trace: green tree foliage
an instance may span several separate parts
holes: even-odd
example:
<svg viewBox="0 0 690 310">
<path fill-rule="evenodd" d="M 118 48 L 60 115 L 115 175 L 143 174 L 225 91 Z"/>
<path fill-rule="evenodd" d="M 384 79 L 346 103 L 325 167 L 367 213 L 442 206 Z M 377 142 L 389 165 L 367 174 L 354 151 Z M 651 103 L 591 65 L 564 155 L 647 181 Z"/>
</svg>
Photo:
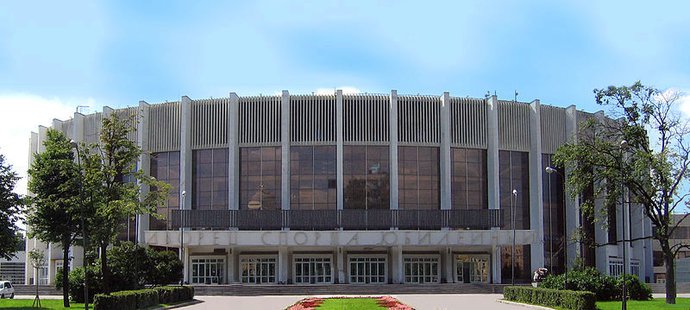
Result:
<svg viewBox="0 0 690 310">
<path fill-rule="evenodd" d="M 46 150 L 36 154 L 29 170 L 30 177 L 28 188 L 34 195 L 31 199 L 31 203 L 28 207 L 27 222 L 31 228 L 29 235 L 45 242 L 59 243 L 63 250 L 63 257 L 69 257 L 69 249 L 77 236 L 80 228 L 79 221 L 81 213 L 80 186 L 80 172 L 70 142 L 63 133 L 50 129 L 47 132 L 47 139 L 44 144 Z M 63 275 L 63 299 L 64 307 L 69 307 L 67 274 L 69 273 L 69 264 L 66 262 L 62 271 Z"/>
<path fill-rule="evenodd" d="M 20 208 L 22 204 L 22 200 L 20 196 L 14 192 L 14 188 L 19 178 L 12 169 L 11 165 L 6 163 L 4 155 L 0 155 L 0 258 L 10 259 L 13 257 L 20 239 L 17 237 L 19 230 L 15 223 L 19 220 Z"/>
<path fill-rule="evenodd" d="M 690 150 L 686 139 L 690 130 L 678 109 L 679 93 L 663 92 L 637 82 L 631 86 L 610 86 L 605 89 L 594 89 L 596 103 L 611 108 L 610 114 L 613 118 L 595 117 L 581 124 L 578 139 L 561 147 L 556 154 L 556 160 L 559 165 L 567 167 L 569 188 L 572 195 L 580 195 L 585 200 L 584 207 L 591 212 L 594 198 L 605 198 L 607 205 L 619 203 L 625 197 L 625 206 L 639 207 L 657 228 L 654 238 L 660 243 L 666 265 L 666 303 L 675 304 L 676 292 L 674 258 L 679 250 L 688 246 L 683 244 L 673 245 L 668 242 L 678 223 L 673 221 L 672 213 L 681 211 L 687 204 L 688 193 L 684 191 L 683 186 L 688 174 Z M 581 195 L 590 189 L 591 195 Z"/>
<path fill-rule="evenodd" d="M 89 197 L 90 217 L 87 225 L 88 237 L 100 251 L 100 261 L 104 287 L 108 290 L 112 285 L 110 269 L 108 263 L 108 245 L 115 241 L 117 235 L 124 227 L 125 220 L 133 218 L 137 214 L 153 214 L 156 206 L 163 202 L 170 187 L 163 182 L 158 181 L 138 170 L 135 163 L 142 151 L 133 140 L 128 139 L 128 135 L 135 130 L 136 121 L 132 119 L 121 118 L 114 112 L 111 116 L 103 119 L 99 142 L 84 146 L 82 154 L 82 162 L 84 166 L 85 191 Z M 153 190 L 143 191 L 145 195 L 140 200 L 140 194 L 142 186 Z"/>
</svg>

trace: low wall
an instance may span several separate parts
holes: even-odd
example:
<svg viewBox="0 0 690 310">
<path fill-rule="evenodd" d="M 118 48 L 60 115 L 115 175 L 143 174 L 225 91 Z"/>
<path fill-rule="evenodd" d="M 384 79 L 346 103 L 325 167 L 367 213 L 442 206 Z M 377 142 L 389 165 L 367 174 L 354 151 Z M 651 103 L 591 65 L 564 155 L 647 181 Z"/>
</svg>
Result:
<svg viewBox="0 0 690 310">
<path fill-rule="evenodd" d="M 690 282 L 679 282 L 681 283 L 676 283 L 677 291 L 677 293 L 690 293 Z M 665 284 L 663 283 L 648 283 L 648 284 L 652 290 L 653 293 L 665 293 Z"/>
</svg>

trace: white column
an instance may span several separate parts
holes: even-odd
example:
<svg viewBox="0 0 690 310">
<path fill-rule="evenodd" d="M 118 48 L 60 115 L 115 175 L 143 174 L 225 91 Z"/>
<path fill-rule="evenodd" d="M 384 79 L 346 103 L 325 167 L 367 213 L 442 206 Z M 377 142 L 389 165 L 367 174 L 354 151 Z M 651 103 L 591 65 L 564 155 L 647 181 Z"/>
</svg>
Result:
<svg viewBox="0 0 690 310">
<path fill-rule="evenodd" d="M 441 209 L 444 210 L 448 210 L 452 209 L 451 204 L 451 169 L 452 167 L 450 146 L 451 142 L 450 119 L 450 99 L 449 92 L 444 92 L 441 98 L 440 117 L 441 134 L 440 153 L 440 181 Z"/>
<path fill-rule="evenodd" d="M 149 113 L 150 105 L 144 101 L 139 101 L 139 120 L 137 124 L 137 144 L 142 151 L 139 156 L 137 165 L 144 175 L 151 176 L 150 165 L 149 140 Z M 146 214 L 138 214 L 136 218 L 137 232 L 137 243 L 141 244 L 145 244 L 145 232 L 149 229 L 150 215 Z M 140 200 L 143 200 L 149 192 L 149 186 L 143 183 L 139 182 L 140 188 Z"/>
<path fill-rule="evenodd" d="M 230 255 L 232 258 L 230 262 L 230 273 L 229 273 L 231 277 L 230 280 L 231 283 L 236 283 L 240 282 L 239 273 L 239 249 L 237 248 L 233 248 L 232 251 L 231 255 Z"/>
<path fill-rule="evenodd" d="M 567 266 L 572 266 L 576 258 L 580 256 L 580 242 L 576 241 L 574 233 L 581 227 L 580 218 L 580 213 L 579 204 L 577 198 L 570 195 L 564 192 L 565 202 L 566 230 L 568 246 L 567 249 Z M 568 143 L 577 143 L 578 134 L 577 117 L 577 110 L 575 105 L 570 105 L 566 110 L 566 137 Z M 565 166 L 564 176 L 567 176 L 574 167 L 571 165 Z"/>
<path fill-rule="evenodd" d="M 52 125 L 51 127 L 55 130 L 62 132 L 62 128 L 63 121 L 55 118 L 52 121 Z M 69 134 L 67 132 L 63 132 L 66 136 L 67 135 Z"/>
<path fill-rule="evenodd" d="M 192 208 L 192 198 L 194 194 L 192 191 L 192 163 L 191 134 L 191 108 L 192 100 L 186 96 L 182 96 L 180 106 L 181 115 L 180 138 L 180 191 L 179 195 L 181 204 L 180 207 L 188 210 Z M 189 275 L 188 256 L 187 249 L 183 247 L 184 267 L 184 281 L 189 282 Z M 186 195 L 181 194 L 186 191 Z"/>
<path fill-rule="evenodd" d="M 281 210 L 290 210 L 290 203 L 291 199 L 290 194 L 290 142 L 291 138 L 290 133 L 290 99 L 288 90 L 282 90 L 281 107 L 281 161 L 282 166 L 281 173 Z"/>
<path fill-rule="evenodd" d="M 443 253 L 445 264 L 446 282 L 449 283 L 454 283 L 455 279 L 453 271 L 453 266 L 454 268 L 455 261 L 453 257 L 452 248 L 448 247 L 444 249 L 444 253 Z"/>
<path fill-rule="evenodd" d="M 30 132 L 28 155 L 27 162 L 31 165 L 34 159 L 34 156 L 38 151 L 39 134 L 35 132 Z M 24 284 L 27 285 L 31 284 L 29 279 L 33 276 L 35 280 L 35 273 L 34 269 L 31 265 L 28 255 L 25 260 L 25 275 Z M 36 245 L 36 238 L 26 238 L 25 242 L 27 255 L 30 251 L 34 249 Z M 33 193 L 29 190 L 27 188 L 27 195 L 32 197 Z M 31 227 L 27 227 L 27 233 L 30 228 Z"/>
<path fill-rule="evenodd" d="M 336 155 L 337 155 L 336 162 L 337 177 L 336 181 L 337 185 L 337 209 L 342 211 L 344 203 L 344 181 L 343 172 L 344 174 L 343 165 L 343 145 L 344 141 L 343 136 L 343 95 L 342 90 L 336 90 L 336 146 L 337 150 Z"/>
<path fill-rule="evenodd" d="M 228 126 L 228 151 L 229 155 L 228 168 L 228 190 L 229 197 L 228 201 L 230 210 L 239 210 L 239 178 L 240 174 L 239 157 L 239 140 L 238 136 L 239 112 L 239 96 L 233 92 L 229 94 L 230 101 L 229 103 Z"/>
<path fill-rule="evenodd" d="M 530 105 L 530 139 L 529 164 L 529 178 L 530 182 L 529 186 L 530 204 L 530 229 L 536 232 L 536 238 L 537 242 L 531 244 L 531 271 L 544 266 L 544 256 L 543 205 L 543 182 L 542 178 L 543 174 L 542 159 L 541 136 L 540 113 L 540 100 L 534 100 Z"/>
<path fill-rule="evenodd" d="M 392 246 L 391 249 L 391 263 L 392 277 L 393 283 L 397 284 L 404 283 L 404 267 L 402 250 L 402 246 Z"/>
<path fill-rule="evenodd" d="M 278 268 L 278 282 L 282 284 L 288 284 L 288 268 L 290 268 L 288 248 L 286 247 L 279 247 Z"/>
<path fill-rule="evenodd" d="M 338 281 L 335 283 L 343 284 L 348 282 L 345 270 L 346 263 L 345 259 L 346 259 L 346 252 L 344 248 L 342 247 L 337 247 L 335 253 L 337 269 L 337 273 Z"/>
<path fill-rule="evenodd" d="M 492 96 L 487 99 L 487 160 L 487 183 L 488 205 L 489 209 L 500 209 L 499 166 L 499 146 L 498 123 L 498 101 L 496 96 Z M 501 246 L 492 245 L 491 266 L 492 283 L 501 283 Z M 492 227 L 494 234 L 498 234 L 499 227 Z"/>
<path fill-rule="evenodd" d="M 110 116 L 114 111 L 111 107 L 107 106 L 104 106 L 102 110 L 103 119 L 104 118 L 106 118 Z"/>
<path fill-rule="evenodd" d="M 398 139 L 397 108 L 397 104 L 398 98 L 396 90 L 391 90 L 390 98 L 389 123 L 389 140 L 390 162 L 390 209 L 395 210 L 399 209 L 398 202 Z"/>
</svg>

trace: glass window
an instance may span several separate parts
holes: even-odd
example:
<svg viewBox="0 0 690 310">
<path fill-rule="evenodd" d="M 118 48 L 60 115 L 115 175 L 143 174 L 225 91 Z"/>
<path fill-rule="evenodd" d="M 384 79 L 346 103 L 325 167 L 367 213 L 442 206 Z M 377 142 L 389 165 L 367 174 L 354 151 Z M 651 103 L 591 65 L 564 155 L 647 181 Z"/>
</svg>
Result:
<svg viewBox="0 0 690 310">
<path fill-rule="evenodd" d="M 168 183 L 171 187 L 166 203 L 163 204 L 157 207 L 157 213 L 161 215 L 161 219 L 151 217 L 150 222 L 150 230 L 166 230 L 168 226 L 167 220 L 166 219 L 170 217 L 171 210 L 179 209 L 179 185 L 180 181 L 179 176 L 179 152 L 175 151 L 176 152 L 167 152 L 153 153 L 150 158 L 150 168 L 151 176 L 161 181 Z"/>
<path fill-rule="evenodd" d="M 511 260 L 512 250 L 512 246 L 501 246 L 501 273 L 502 283 L 511 283 L 512 267 L 514 261 L 515 277 L 515 283 L 526 283 L 531 281 L 531 249 L 530 245 L 517 245 L 515 248 L 515 260 Z"/>
<path fill-rule="evenodd" d="M 452 209 L 488 209 L 488 202 L 486 156 L 486 150 L 481 149 L 472 149 L 452 148 L 451 151 L 452 168 L 451 173 L 451 199 Z"/>
<path fill-rule="evenodd" d="M 499 151 L 499 176 L 500 198 L 500 206 L 503 211 L 504 224 L 503 229 L 513 229 L 513 223 L 511 220 L 511 206 L 514 207 L 515 219 L 515 229 L 530 229 L 529 190 L 529 165 L 527 152 L 505 151 Z M 513 194 L 513 190 L 517 190 L 517 198 Z"/>
<path fill-rule="evenodd" d="M 335 199 L 336 195 L 336 146 L 295 146 L 290 148 L 291 156 L 291 198 L 291 209 L 296 210 L 336 209 L 336 203 Z"/>
<path fill-rule="evenodd" d="M 349 164 L 344 166 L 344 209 L 389 209 L 389 148 L 385 146 L 344 146 L 344 156 L 343 161 Z"/>
<path fill-rule="evenodd" d="M 227 186 L 228 164 L 229 159 L 227 147 L 220 149 L 193 150 L 192 175 L 192 209 L 205 210 L 228 210 L 227 198 L 228 190 Z"/>
<path fill-rule="evenodd" d="M 280 147 L 245 147 L 240 149 L 240 210 L 252 209 L 275 210 L 280 209 L 281 199 L 281 158 Z"/>
<path fill-rule="evenodd" d="M 398 186 L 399 204 L 399 209 L 439 209 L 440 204 L 439 181 L 439 151 L 437 147 L 424 147 L 402 146 L 398 148 L 399 152 L 399 182 Z"/>
<path fill-rule="evenodd" d="M 565 261 L 564 248 L 567 242 L 565 237 L 564 212 L 564 188 L 563 175 L 560 168 L 554 168 L 557 170 L 549 174 L 545 169 L 547 167 L 555 167 L 552 154 L 542 154 L 542 166 L 544 170 L 542 173 L 543 186 L 542 195 L 543 193 L 544 218 L 543 222 L 544 228 L 544 246 L 545 264 L 551 274 L 559 274 L 564 272 Z"/>
</svg>

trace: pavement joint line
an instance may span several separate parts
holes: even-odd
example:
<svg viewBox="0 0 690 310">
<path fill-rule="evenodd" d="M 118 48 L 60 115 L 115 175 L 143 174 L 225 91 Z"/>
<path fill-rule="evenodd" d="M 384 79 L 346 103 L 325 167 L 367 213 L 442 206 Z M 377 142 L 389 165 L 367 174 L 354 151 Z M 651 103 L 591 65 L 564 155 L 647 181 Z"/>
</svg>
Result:
<svg viewBox="0 0 690 310">
<path fill-rule="evenodd" d="M 500 303 L 515 305 L 521 306 L 529 308 L 539 309 L 548 310 L 553 310 L 554 308 L 547 307 L 538 305 L 529 304 L 516 302 L 503 299 L 497 299 L 496 301 Z"/>
</svg>

